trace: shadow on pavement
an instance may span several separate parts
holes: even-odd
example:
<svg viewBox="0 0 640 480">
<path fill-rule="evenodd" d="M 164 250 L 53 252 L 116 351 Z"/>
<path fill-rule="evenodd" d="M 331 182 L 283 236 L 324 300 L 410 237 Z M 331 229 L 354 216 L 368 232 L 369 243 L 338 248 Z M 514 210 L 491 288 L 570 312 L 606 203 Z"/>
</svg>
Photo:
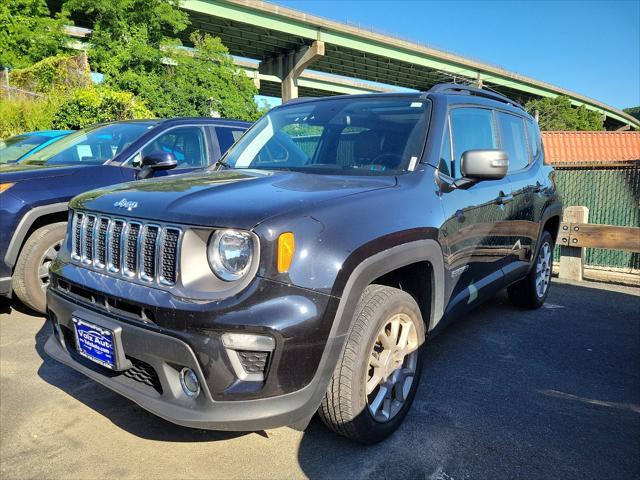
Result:
<svg viewBox="0 0 640 480">
<path fill-rule="evenodd" d="M 402 427 L 385 442 L 366 448 L 330 433 L 316 416 L 303 434 L 298 451 L 298 462 L 309 478 L 490 478 L 539 477 L 586 478 L 638 478 L 640 437 L 640 297 L 631 294 L 555 283 L 545 307 L 534 312 L 511 307 L 504 293 L 453 324 L 440 335 L 427 342 L 421 381 L 416 399 Z M 210 442 L 238 437 L 246 433 L 211 432 L 180 427 L 158 418 L 124 398 L 47 357 L 42 348 L 50 331 L 47 323 L 36 335 L 36 348 L 43 361 L 38 375 L 111 420 L 115 425 L 141 438 L 175 442 Z"/>
<path fill-rule="evenodd" d="M 11 299 L 4 297 L 0 297 L 0 314 L 9 314 L 14 310 L 26 315 L 35 316 L 42 316 L 42 314 L 34 311 L 27 307 L 23 304 L 15 297 Z"/>
<path fill-rule="evenodd" d="M 420 385 L 415 401 L 401 428 L 384 443 L 370 447 L 361 447 L 329 433 L 318 419 L 314 419 L 302 439 L 299 449 L 299 464 L 310 478 L 530 478 L 640 478 L 640 422 L 640 297 L 629 294 L 555 283 L 545 308 L 535 311 L 520 310 L 511 306 L 504 293 L 452 324 L 440 335 L 427 342 Z"/>
</svg>

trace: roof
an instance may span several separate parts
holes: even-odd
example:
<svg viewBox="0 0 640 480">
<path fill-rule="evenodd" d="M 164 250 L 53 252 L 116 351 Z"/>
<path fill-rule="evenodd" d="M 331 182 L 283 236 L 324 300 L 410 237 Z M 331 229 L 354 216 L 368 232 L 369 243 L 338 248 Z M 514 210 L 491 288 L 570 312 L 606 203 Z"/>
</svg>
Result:
<svg viewBox="0 0 640 480">
<path fill-rule="evenodd" d="M 604 131 L 588 132 L 558 131 L 544 131 L 542 136 L 545 152 L 546 163 L 582 163 L 587 162 L 592 163 L 597 162 L 614 163 L 635 161 L 640 160 L 640 132 L 608 132 Z"/>
</svg>

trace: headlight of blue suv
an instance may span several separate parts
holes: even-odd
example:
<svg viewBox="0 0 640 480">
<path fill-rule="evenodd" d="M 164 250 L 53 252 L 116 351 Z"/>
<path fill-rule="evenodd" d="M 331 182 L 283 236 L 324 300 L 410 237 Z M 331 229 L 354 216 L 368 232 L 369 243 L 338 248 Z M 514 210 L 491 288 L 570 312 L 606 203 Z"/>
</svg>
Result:
<svg viewBox="0 0 640 480">
<path fill-rule="evenodd" d="M 218 230 L 213 233 L 209 240 L 207 252 L 208 260 L 211 268 L 215 275 L 225 281 L 233 281 L 238 280 L 245 276 L 249 270 L 251 265 L 254 252 L 253 240 L 249 233 L 235 230 Z"/>
</svg>

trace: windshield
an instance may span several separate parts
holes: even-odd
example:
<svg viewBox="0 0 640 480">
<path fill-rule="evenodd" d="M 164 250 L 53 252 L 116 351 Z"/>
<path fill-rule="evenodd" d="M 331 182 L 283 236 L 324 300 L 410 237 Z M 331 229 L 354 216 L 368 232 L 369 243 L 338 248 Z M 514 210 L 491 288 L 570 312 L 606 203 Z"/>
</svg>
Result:
<svg viewBox="0 0 640 480">
<path fill-rule="evenodd" d="M 52 140 L 51 137 L 40 135 L 18 135 L 13 137 L 0 141 L 0 164 L 15 162 L 30 151 L 48 141 Z"/>
<path fill-rule="evenodd" d="M 133 122 L 131 123 L 118 123 L 89 127 L 74 133 L 44 148 L 20 162 L 21 164 L 72 165 L 100 165 L 112 159 L 143 134 L 155 125 L 151 122 Z"/>
<path fill-rule="evenodd" d="M 421 158 L 427 131 L 430 104 L 429 100 L 412 97 L 398 97 L 382 96 L 378 98 L 370 97 L 348 97 L 280 107 L 269 112 L 236 143 L 223 159 L 223 164 L 235 168 L 296 170 L 301 172 L 353 175 L 391 175 L 407 170 Z"/>
</svg>

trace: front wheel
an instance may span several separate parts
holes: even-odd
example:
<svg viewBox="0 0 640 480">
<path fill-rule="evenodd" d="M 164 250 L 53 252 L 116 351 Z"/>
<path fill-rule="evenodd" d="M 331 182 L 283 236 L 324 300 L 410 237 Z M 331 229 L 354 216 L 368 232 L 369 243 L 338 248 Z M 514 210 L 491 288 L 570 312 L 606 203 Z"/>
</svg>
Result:
<svg viewBox="0 0 640 480">
<path fill-rule="evenodd" d="M 356 310 L 356 317 L 347 339 L 343 355 L 339 361 L 319 410 L 322 420 L 333 431 L 359 442 L 369 444 L 383 440 L 397 429 L 406 415 L 413 401 L 419 381 L 421 369 L 421 346 L 425 337 L 424 324 L 417 302 L 406 292 L 387 286 L 371 285 L 365 289 Z"/>
<path fill-rule="evenodd" d="M 509 298 L 514 305 L 524 308 L 533 309 L 537 309 L 543 305 L 548 295 L 552 273 L 553 255 L 554 243 L 551 234 L 545 230 L 539 242 L 539 246 L 534 265 L 527 276 L 522 280 L 508 287 L 507 289 Z"/>
<path fill-rule="evenodd" d="M 57 222 L 40 228 L 33 232 L 24 245 L 17 261 L 12 278 L 12 288 L 18 298 L 28 307 L 40 313 L 46 313 L 46 289 L 49 284 L 49 267 L 60 249 L 66 233 L 66 222 Z"/>
</svg>

